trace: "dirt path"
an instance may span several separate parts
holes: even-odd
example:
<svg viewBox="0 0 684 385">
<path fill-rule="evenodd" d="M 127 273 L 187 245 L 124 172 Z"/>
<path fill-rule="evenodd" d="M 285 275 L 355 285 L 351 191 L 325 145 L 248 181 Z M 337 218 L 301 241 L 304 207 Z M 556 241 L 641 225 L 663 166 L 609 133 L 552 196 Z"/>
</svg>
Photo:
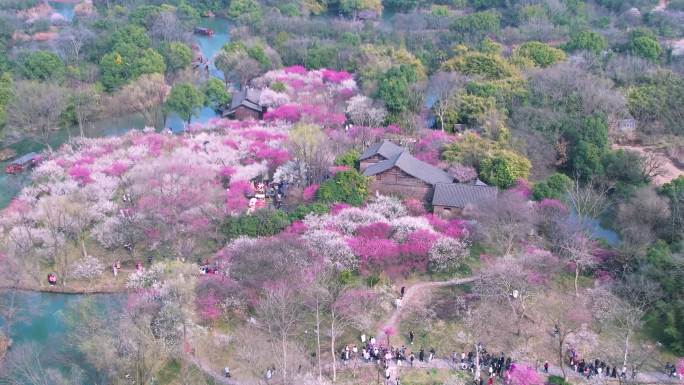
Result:
<svg viewBox="0 0 684 385">
<path fill-rule="evenodd" d="M 684 169 L 679 168 L 674 162 L 659 150 L 651 147 L 634 145 L 622 145 L 614 144 L 613 149 L 622 149 L 636 152 L 643 155 L 653 154 L 661 165 L 660 171 L 660 175 L 656 176 L 653 181 L 658 186 L 665 184 L 678 177 L 684 175 Z"/>
<path fill-rule="evenodd" d="M 434 289 L 441 287 L 459 285 L 475 281 L 479 277 L 474 276 L 470 277 L 443 281 L 434 281 L 418 283 L 406 288 L 405 294 L 400 307 L 395 309 L 389 319 L 382 323 L 380 327 L 376 332 L 376 339 L 379 341 L 385 341 L 386 337 L 384 330 L 391 328 L 391 330 L 397 331 L 401 320 L 402 312 L 406 309 L 416 304 L 428 292 Z"/>
<path fill-rule="evenodd" d="M 418 283 L 406 288 L 404 298 L 400 307 L 395 309 L 389 317 L 382 323 L 376 333 L 376 338 L 378 342 L 386 341 L 385 329 L 390 328 L 396 333 L 399 329 L 401 319 L 403 314 L 409 307 L 414 306 L 431 291 L 437 288 L 456 285 L 460 285 L 473 282 L 478 279 L 478 275 L 469 277 L 444 281 L 423 282 Z M 417 359 L 412 367 L 406 363 L 402 366 L 398 366 L 395 360 L 389 364 L 390 381 L 385 384 L 394 384 L 401 371 L 426 368 L 443 369 L 451 369 L 458 370 L 448 357 L 446 359 L 440 358 L 436 358 L 429 362 L 419 362 Z M 645 384 L 679 384 L 678 378 L 671 378 L 660 372 L 646 372 L 637 374 L 636 380 L 640 383 Z M 566 373 L 570 378 L 583 379 L 584 377 L 566 367 Z M 549 371 L 551 375 L 562 375 L 560 368 L 550 365 Z M 606 379 L 606 383 L 609 383 L 609 379 Z M 527 363 L 527 365 L 534 366 L 534 365 Z M 487 376 L 483 371 L 482 375 Z"/>
<path fill-rule="evenodd" d="M 207 364 L 195 356 L 187 354 L 186 357 L 188 361 L 196 366 L 203 372 L 207 375 L 213 378 L 216 383 L 227 385 L 237 385 L 237 382 L 234 381 L 215 371 Z"/>
</svg>

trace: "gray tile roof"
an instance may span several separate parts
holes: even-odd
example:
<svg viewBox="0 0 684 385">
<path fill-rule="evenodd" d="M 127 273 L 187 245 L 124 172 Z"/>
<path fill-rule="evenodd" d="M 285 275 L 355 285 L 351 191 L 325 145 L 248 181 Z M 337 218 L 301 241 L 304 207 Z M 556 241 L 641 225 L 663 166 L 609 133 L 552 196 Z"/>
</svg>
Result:
<svg viewBox="0 0 684 385">
<path fill-rule="evenodd" d="M 373 176 L 395 167 L 416 178 L 421 180 L 426 183 L 433 185 L 440 183 L 450 183 L 454 181 L 448 174 L 439 168 L 422 161 L 412 156 L 405 148 L 401 151 L 388 159 L 369 166 L 362 172 L 366 176 Z"/>
<path fill-rule="evenodd" d="M 238 107 L 242 105 L 248 108 L 258 111 L 262 111 L 261 105 L 259 104 L 260 100 L 260 89 L 255 89 L 249 88 L 233 93 L 231 102 L 230 106 L 228 110 L 229 113 L 233 111 Z"/>
<path fill-rule="evenodd" d="M 361 156 L 360 156 L 359 160 L 364 160 L 372 157 L 376 155 L 381 155 L 383 158 L 388 159 L 402 152 L 405 149 L 387 140 L 383 140 L 383 141 L 376 143 L 365 150 Z"/>
<path fill-rule="evenodd" d="M 475 184 L 447 183 L 449 184 L 436 184 L 432 202 L 433 206 L 443 206 L 461 208 L 465 207 L 469 204 L 473 204 L 497 197 L 497 188 L 485 185 Z"/>
</svg>

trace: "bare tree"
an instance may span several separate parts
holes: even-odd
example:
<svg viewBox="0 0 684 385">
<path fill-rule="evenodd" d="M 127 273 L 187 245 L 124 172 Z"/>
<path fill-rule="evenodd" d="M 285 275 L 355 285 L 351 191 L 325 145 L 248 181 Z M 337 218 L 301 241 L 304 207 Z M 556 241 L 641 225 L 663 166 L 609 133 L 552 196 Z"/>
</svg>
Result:
<svg viewBox="0 0 684 385">
<path fill-rule="evenodd" d="M 659 238 L 666 233 L 669 224 L 669 220 L 671 213 L 666 199 L 657 193 L 652 186 L 647 186 L 640 189 L 626 202 L 620 204 L 618 208 L 617 219 L 619 224 L 620 232 L 623 237 L 629 244 L 642 248 Z"/>
<path fill-rule="evenodd" d="M 658 155 L 652 152 L 646 152 L 641 155 L 640 169 L 643 179 L 647 182 L 651 182 L 656 176 L 662 175 L 663 171 L 662 167 L 662 163 Z"/>
<path fill-rule="evenodd" d="M 217 68 L 223 73 L 225 85 L 228 88 L 231 82 L 237 82 L 241 88 L 245 87 L 250 80 L 261 72 L 260 65 L 257 61 L 251 58 L 243 51 L 230 52 L 222 51 L 215 57 L 214 61 Z"/>
<path fill-rule="evenodd" d="M 482 277 L 474 284 L 474 291 L 480 295 L 483 300 L 510 308 L 510 314 L 515 326 L 515 335 L 520 336 L 522 329 L 522 321 L 526 318 L 531 307 L 539 298 L 542 292 L 542 286 L 530 278 L 531 272 L 528 268 L 530 261 L 526 261 L 524 256 L 516 258 L 508 256 L 497 260 L 483 272 Z"/>
<path fill-rule="evenodd" d="M 327 148 L 325 135 L 319 126 L 312 124 L 297 124 L 290 132 L 290 147 L 295 158 L 303 167 L 305 175 L 302 175 L 305 185 L 321 181 L 326 175 L 329 167 L 332 163 L 331 155 Z"/>
<path fill-rule="evenodd" d="M 561 257 L 574 265 L 575 269 L 574 284 L 575 292 L 575 296 L 579 297 L 578 281 L 580 273 L 587 268 L 596 265 L 598 261 L 594 255 L 594 253 L 597 247 L 595 243 L 578 225 L 569 224 L 562 227 L 566 230 L 561 232 L 561 238 L 558 243 L 557 248 Z"/>
<path fill-rule="evenodd" d="M 72 98 L 72 103 L 74 107 L 74 111 L 79 127 L 81 139 L 85 137 L 85 126 L 99 115 L 101 107 L 101 95 L 91 86 L 82 86 L 73 91 Z"/>
<path fill-rule="evenodd" d="M 62 50 L 65 61 L 68 64 L 71 58 L 75 63 L 79 62 L 81 53 L 83 46 L 95 38 L 95 34 L 81 23 L 76 26 L 65 30 L 59 35 L 58 44 Z"/>
<path fill-rule="evenodd" d="M 581 223 L 588 218 L 598 218 L 609 206 L 607 195 L 612 188 L 610 185 L 600 186 L 591 179 L 587 184 L 583 185 L 577 177 L 571 187 L 566 190 L 569 202 L 576 213 Z"/>
<path fill-rule="evenodd" d="M 57 85 L 49 83 L 40 83 L 33 81 L 19 81 L 15 83 L 13 96 L 6 108 L 7 114 L 7 124 L 14 133 L 21 134 L 37 134 L 41 142 L 51 153 L 50 139 L 52 132 L 58 128 L 59 117 L 66 106 L 68 95 L 67 90 Z"/>
<path fill-rule="evenodd" d="M 146 124 L 152 126 L 159 121 L 163 103 L 171 89 L 166 83 L 162 74 L 149 74 L 141 76 L 133 82 L 125 86 L 115 97 L 115 102 L 122 112 L 140 113 L 143 117 Z"/>
<path fill-rule="evenodd" d="M 288 339 L 293 336 L 302 316 L 303 304 L 300 300 L 298 290 L 283 282 L 274 284 L 267 288 L 258 308 L 258 313 L 264 324 L 265 329 L 270 337 L 272 348 L 274 353 L 281 358 L 280 365 L 282 369 L 282 376 L 283 384 L 289 384 L 292 373 L 288 372 Z"/>
<path fill-rule="evenodd" d="M 439 71 L 430 78 L 430 83 L 428 89 L 429 94 L 436 99 L 435 103 L 433 107 L 433 111 L 439 121 L 441 130 L 445 131 L 445 118 L 448 112 L 455 108 L 455 101 L 454 96 L 460 87 L 462 87 L 466 79 L 452 72 L 447 72 Z"/>
<path fill-rule="evenodd" d="M 549 293 L 545 298 L 543 315 L 546 322 L 544 326 L 549 330 L 547 332 L 554 338 L 558 361 L 563 377 L 567 378 L 565 367 L 564 356 L 567 339 L 580 331 L 582 327 L 591 321 L 591 317 L 586 307 L 581 300 L 559 293 Z"/>
<path fill-rule="evenodd" d="M 529 234 L 533 231 L 534 219 L 534 214 L 528 205 L 526 199 L 515 193 L 506 192 L 493 199 L 487 200 L 479 205 L 480 211 L 480 221 L 484 229 L 484 235 L 488 242 L 504 255 L 510 255 L 518 243 L 526 239 Z"/>
<path fill-rule="evenodd" d="M 39 346 L 30 343 L 14 347 L 10 352 L 4 364 L 4 368 L 3 373 L 0 377 L 0 383 L 8 385 L 52 385 L 45 367 L 41 358 L 42 350 Z"/>
</svg>

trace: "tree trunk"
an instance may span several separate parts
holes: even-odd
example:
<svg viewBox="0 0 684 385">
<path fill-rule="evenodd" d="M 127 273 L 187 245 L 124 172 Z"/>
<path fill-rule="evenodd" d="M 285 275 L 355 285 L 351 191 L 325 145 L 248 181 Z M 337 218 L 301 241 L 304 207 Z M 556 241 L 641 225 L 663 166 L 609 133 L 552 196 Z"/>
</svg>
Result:
<svg viewBox="0 0 684 385">
<path fill-rule="evenodd" d="M 318 372 L 319 382 L 322 382 L 322 374 L 321 355 L 321 351 L 320 328 L 320 305 L 318 297 L 316 300 L 316 327 L 317 349 Z"/>
<path fill-rule="evenodd" d="M 575 274 L 574 283 L 575 293 L 576 297 L 579 297 L 578 290 L 578 279 L 580 270 L 580 266 L 579 263 L 576 262 Z"/>
<path fill-rule="evenodd" d="M 282 347 L 283 369 L 283 385 L 287 385 L 287 343 L 285 334 L 283 334 L 281 338 Z"/>
<path fill-rule="evenodd" d="M 561 336 L 560 331 L 559 332 L 559 341 L 558 352 L 559 366 L 561 370 L 562 374 L 564 380 L 568 379 L 567 378 L 564 366 L 563 357 L 563 347 L 564 337 Z"/>
<path fill-rule="evenodd" d="M 332 311 L 331 318 L 331 325 L 330 329 L 331 333 L 331 346 L 332 362 L 332 366 L 333 374 L 332 381 L 335 382 L 336 380 L 336 364 L 335 333 L 335 313 L 336 312 Z"/>
<path fill-rule="evenodd" d="M 627 363 L 628 355 L 629 344 L 630 334 L 632 334 L 628 331 L 626 335 L 625 341 L 624 356 L 623 363 L 623 367 L 626 367 Z"/>
<path fill-rule="evenodd" d="M 85 244 L 85 238 L 83 237 L 81 237 L 81 240 L 80 240 L 82 252 L 83 258 L 86 258 L 87 256 L 87 252 Z"/>
<path fill-rule="evenodd" d="M 476 351 L 475 370 L 475 380 L 479 380 L 481 375 L 480 364 L 480 352 L 478 344 L 476 344 Z"/>
</svg>

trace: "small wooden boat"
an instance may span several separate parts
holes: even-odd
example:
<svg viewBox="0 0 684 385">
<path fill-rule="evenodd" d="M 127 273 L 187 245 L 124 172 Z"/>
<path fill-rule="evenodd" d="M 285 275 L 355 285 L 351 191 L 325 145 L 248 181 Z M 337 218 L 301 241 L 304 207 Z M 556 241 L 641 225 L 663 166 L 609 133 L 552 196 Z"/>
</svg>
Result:
<svg viewBox="0 0 684 385">
<path fill-rule="evenodd" d="M 209 28 L 199 27 L 195 27 L 194 29 L 194 33 L 199 35 L 208 36 L 213 36 L 214 34 L 214 30 Z"/>
<path fill-rule="evenodd" d="M 24 155 L 16 159 L 8 164 L 5 170 L 7 174 L 15 174 L 20 173 L 35 166 L 39 163 L 40 159 L 40 154 L 33 152 Z"/>
</svg>

